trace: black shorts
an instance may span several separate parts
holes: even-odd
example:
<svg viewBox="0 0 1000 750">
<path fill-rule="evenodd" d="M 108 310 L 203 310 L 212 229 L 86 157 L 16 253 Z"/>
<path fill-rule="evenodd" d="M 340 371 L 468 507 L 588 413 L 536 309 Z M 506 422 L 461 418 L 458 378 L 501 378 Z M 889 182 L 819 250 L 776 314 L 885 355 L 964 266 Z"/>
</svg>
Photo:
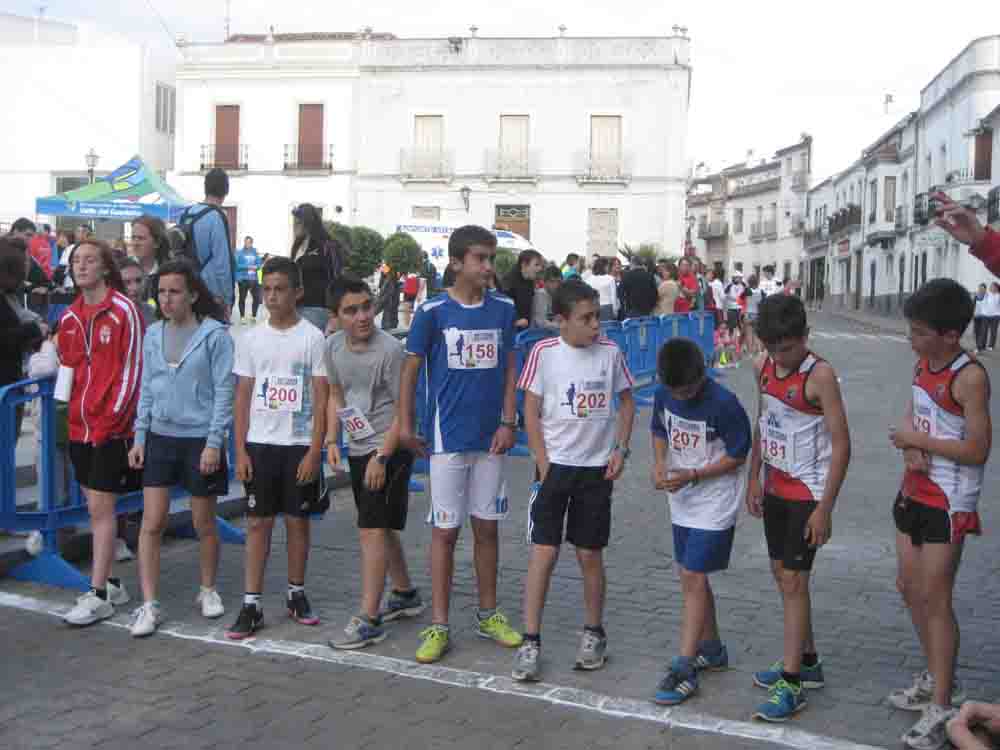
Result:
<svg viewBox="0 0 1000 750">
<path fill-rule="evenodd" d="M 551 464 L 548 473 L 537 494 L 531 501 L 529 510 L 530 518 L 528 539 L 531 543 L 559 547 L 562 542 L 564 524 L 566 529 L 566 541 L 577 547 L 588 549 L 601 549 L 607 546 L 610 537 L 612 481 L 605 478 L 606 467 L 574 467 Z"/>
<path fill-rule="evenodd" d="M 201 455 L 205 447 L 206 438 L 182 438 L 161 436 L 154 433 L 148 433 L 146 443 L 143 482 L 143 487 L 180 487 L 195 497 L 216 497 L 228 494 L 228 473 L 226 451 L 220 448 L 220 464 L 218 470 L 210 475 L 203 475 L 200 470 Z"/>
<path fill-rule="evenodd" d="M 308 451 L 308 446 L 290 446 L 255 444 L 248 444 L 247 449 L 253 469 L 253 479 L 245 485 L 248 499 L 248 514 L 259 517 L 273 517 L 281 513 L 295 517 L 304 517 L 325 512 L 329 507 L 321 464 L 318 478 L 309 484 L 299 485 L 297 478 L 298 466 Z"/>
<path fill-rule="evenodd" d="M 366 489 L 364 480 L 368 464 L 375 454 L 374 452 L 362 457 L 349 457 L 352 488 L 358 512 L 357 528 L 404 530 L 407 516 L 409 483 L 413 465 L 413 455 L 406 451 L 397 451 L 386 464 L 386 479 L 383 488 L 377 492 Z"/>
<path fill-rule="evenodd" d="M 808 519 L 819 503 L 811 501 L 788 500 L 771 495 L 764 495 L 764 527 L 769 556 L 772 561 L 781 561 L 783 567 L 790 570 L 811 571 L 817 549 L 809 545 L 804 537 Z"/>
<path fill-rule="evenodd" d="M 726 324 L 729 332 L 732 333 L 739 330 L 741 323 L 741 311 L 737 309 L 727 309 L 727 317 Z"/>
<path fill-rule="evenodd" d="M 142 472 L 129 468 L 128 453 L 133 443 L 132 439 L 115 438 L 98 445 L 72 441 L 69 445 L 69 454 L 76 480 L 82 487 L 92 490 L 120 495 L 137 491 L 142 488 Z"/>
<path fill-rule="evenodd" d="M 893 506 L 893 515 L 896 527 L 899 532 L 910 537 L 912 545 L 919 546 L 925 544 L 954 544 L 962 542 L 966 534 L 981 534 L 981 526 L 978 512 L 965 512 L 955 513 L 953 517 L 947 510 L 926 505 L 898 494 Z"/>
</svg>

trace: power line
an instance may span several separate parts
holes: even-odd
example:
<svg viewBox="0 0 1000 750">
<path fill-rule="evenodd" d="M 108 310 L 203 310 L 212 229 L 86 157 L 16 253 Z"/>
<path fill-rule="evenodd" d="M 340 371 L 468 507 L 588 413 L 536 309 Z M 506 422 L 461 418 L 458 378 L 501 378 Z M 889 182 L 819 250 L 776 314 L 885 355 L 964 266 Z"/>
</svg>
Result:
<svg viewBox="0 0 1000 750">
<path fill-rule="evenodd" d="M 145 0 L 146 5 L 158 20 L 161 27 L 170 40 L 172 45 L 176 46 L 176 37 L 161 14 L 159 12 L 153 4 L 152 0 Z"/>
</svg>

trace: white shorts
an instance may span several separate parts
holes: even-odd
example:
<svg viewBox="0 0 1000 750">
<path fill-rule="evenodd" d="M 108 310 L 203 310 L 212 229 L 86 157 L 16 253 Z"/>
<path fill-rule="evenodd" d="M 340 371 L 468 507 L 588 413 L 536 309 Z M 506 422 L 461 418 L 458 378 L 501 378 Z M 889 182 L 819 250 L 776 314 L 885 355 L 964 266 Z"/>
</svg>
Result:
<svg viewBox="0 0 1000 750">
<path fill-rule="evenodd" d="M 506 456 L 491 454 L 487 452 L 433 454 L 430 458 L 430 484 L 431 504 L 427 522 L 438 528 L 449 529 L 462 527 L 467 516 L 488 520 L 500 520 L 506 517 L 508 510 L 506 487 L 503 477 Z"/>
</svg>

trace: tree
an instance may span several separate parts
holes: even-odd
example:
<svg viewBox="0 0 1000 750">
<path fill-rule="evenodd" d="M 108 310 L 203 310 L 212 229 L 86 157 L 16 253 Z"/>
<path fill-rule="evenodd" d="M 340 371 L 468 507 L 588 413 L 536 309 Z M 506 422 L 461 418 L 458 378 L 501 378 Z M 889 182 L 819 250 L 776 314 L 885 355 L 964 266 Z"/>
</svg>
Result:
<svg viewBox="0 0 1000 750">
<path fill-rule="evenodd" d="M 408 233 L 400 232 L 390 236 L 384 241 L 383 258 L 389 265 L 392 271 L 400 275 L 421 272 L 423 265 L 423 251 L 420 245 Z"/>
<path fill-rule="evenodd" d="M 351 227 L 350 233 L 352 250 L 347 263 L 347 269 L 360 278 L 368 278 L 382 262 L 385 243 L 384 239 L 380 233 L 368 227 L 362 226 Z"/>
<path fill-rule="evenodd" d="M 324 225 L 330 235 L 340 243 L 349 257 L 352 246 L 352 232 L 351 227 L 335 221 L 325 221 Z"/>
<path fill-rule="evenodd" d="M 507 274 L 514 268 L 517 262 L 517 256 L 513 251 L 503 248 L 497 249 L 494 266 L 497 276 L 502 281 Z"/>
</svg>

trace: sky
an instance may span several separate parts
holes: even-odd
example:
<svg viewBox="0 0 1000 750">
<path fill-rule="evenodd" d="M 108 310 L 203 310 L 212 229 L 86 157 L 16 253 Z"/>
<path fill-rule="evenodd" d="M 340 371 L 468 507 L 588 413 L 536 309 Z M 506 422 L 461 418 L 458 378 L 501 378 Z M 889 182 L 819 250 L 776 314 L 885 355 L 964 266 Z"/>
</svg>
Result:
<svg viewBox="0 0 1000 750">
<path fill-rule="evenodd" d="M 920 90 L 976 37 L 1000 33 L 1000 5 L 987 1 L 950 6 L 933 6 L 897 0 L 872 0 L 736 2 L 721 0 L 681 3 L 623 0 L 612 3 L 587 0 L 503 0 L 432 0 L 426 3 L 398 0 L 298 0 L 292 4 L 265 0 L 230 0 L 233 33 L 264 33 L 272 24 L 277 32 L 316 31 L 356 31 L 365 26 L 402 37 L 467 35 L 470 24 L 479 26 L 479 36 L 556 36 L 559 24 L 567 25 L 567 36 L 614 36 L 671 35 L 674 24 L 687 27 L 691 42 L 693 74 L 689 125 L 688 157 L 693 165 L 703 161 L 712 171 L 743 160 L 750 148 L 759 159 L 797 141 L 803 132 L 813 135 L 813 183 L 849 166 L 885 130 L 919 105 Z M 197 41 L 222 41 L 227 0 L 4 0 L 4 11 L 34 16 L 42 4 L 49 18 L 93 20 L 122 34 L 168 42 L 167 29 Z M 895 100 L 886 108 L 886 93 Z"/>
</svg>

